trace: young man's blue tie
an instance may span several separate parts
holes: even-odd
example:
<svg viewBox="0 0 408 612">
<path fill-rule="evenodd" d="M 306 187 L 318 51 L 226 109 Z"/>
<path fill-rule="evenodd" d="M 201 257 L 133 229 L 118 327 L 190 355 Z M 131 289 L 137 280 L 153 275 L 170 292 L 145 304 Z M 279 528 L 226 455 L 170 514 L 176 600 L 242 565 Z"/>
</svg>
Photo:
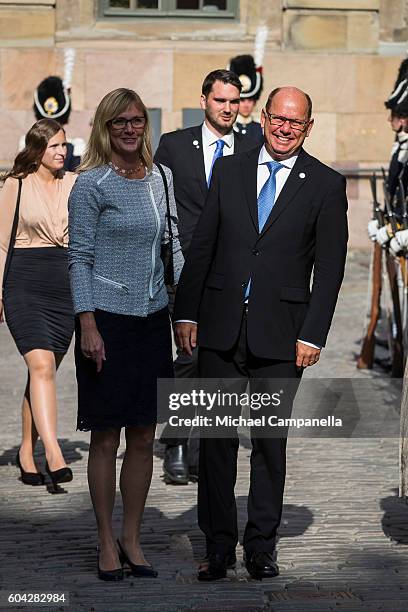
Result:
<svg viewBox="0 0 408 612">
<path fill-rule="evenodd" d="M 221 139 L 220 139 L 216 141 L 216 148 L 212 160 L 210 172 L 208 178 L 207 183 L 208 187 L 210 185 L 213 167 L 215 162 L 218 158 L 223 156 L 223 148 L 225 144 L 225 142 Z"/>
<path fill-rule="evenodd" d="M 275 161 L 269 161 L 264 165 L 267 165 L 270 172 L 270 175 L 260 191 L 258 198 L 258 225 L 259 233 L 261 232 L 271 212 L 275 202 L 276 190 L 276 175 L 279 170 L 285 166 Z M 251 279 L 250 278 L 245 293 L 245 301 L 248 297 L 250 292 Z"/>
</svg>

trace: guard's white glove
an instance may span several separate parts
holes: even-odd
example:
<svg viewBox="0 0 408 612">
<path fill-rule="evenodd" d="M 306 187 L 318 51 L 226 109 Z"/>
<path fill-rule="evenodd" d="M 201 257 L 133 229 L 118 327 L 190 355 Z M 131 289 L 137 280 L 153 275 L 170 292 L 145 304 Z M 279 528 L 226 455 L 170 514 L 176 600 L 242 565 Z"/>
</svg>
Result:
<svg viewBox="0 0 408 612">
<path fill-rule="evenodd" d="M 398 257 L 399 254 L 402 250 L 401 246 L 400 246 L 396 237 L 396 236 L 391 239 L 389 247 L 389 251 L 394 257 Z"/>
<path fill-rule="evenodd" d="M 388 227 L 384 226 L 379 229 L 378 229 L 376 237 L 377 242 L 382 246 L 386 245 L 389 241 L 390 240 L 390 236 L 388 235 L 387 228 Z"/>
<path fill-rule="evenodd" d="M 373 241 L 373 242 L 376 241 L 377 236 L 377 232 L 379 228 L 378 225 L 378 221 L 376 220 L 370 220 L 368 224 L 368 233 L 369 239 Z"/>
<path fill-rule="evenodd" d="M 395 239 L 396 241 L 399 246 L 399 250 L 403 250 L 407 248 L 408 246 L 408 229 L 405 230 L 397 231 L 395 235 Z"/>
</svg>

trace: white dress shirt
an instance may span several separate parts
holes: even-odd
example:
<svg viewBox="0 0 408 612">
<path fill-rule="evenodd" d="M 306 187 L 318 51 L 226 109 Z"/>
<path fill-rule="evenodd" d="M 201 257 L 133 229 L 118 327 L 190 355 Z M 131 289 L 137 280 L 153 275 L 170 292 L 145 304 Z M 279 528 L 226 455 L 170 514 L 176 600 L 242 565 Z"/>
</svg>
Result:
<svg viewBox="0 0 408 612">
<path fill-rule="evenodd" d="M 221 138 L 213 133 L 209 128 L 204 121 L 202 127 L 202 144 L 204 160 L 206 180 L 208 184 L 208 180 L 212 166 L 212 162 L 216 148 L 216 144 L 219 139 L 223 140 L 225 144 L 223 148 L 223 156 L 233 155 L 234 151 L 234 132 L 232 131 Z M 194 321 L 182 319 L 174 322 L 178 323 L 186 322 L 190 323 L 197 323 Z M 196 141 L 196 146 L 198 147 L 198 141 Z"/>
<path fill-rule="evenodd" d="M 270 161 L 274 161 L 263 145 L 260 151 L 258 160 L 257 183 L 257 197 L 258 199 L 261 189 L 269 178 L 270 174 L 267 164 Z M 298 153 L 287 159 L 279 162 L 285 166 L 276 173 L 276 183 L 275 202 L 278 197 L 285 184 L 296 161 L 298 156 Z"/>
<path fill-rule="evenodd" d="M 223 156 L 228 156 L 234 154 L 234 135 L 233 131 L 222 137 L 215 135 L 208 127 L 204 121 L 202 128 L 202 143 L 206 178 L 207 182 L 211 170 L 213 157 L 216 150 L 216 144 L 218 140 L 223 140 L 225 144 L 223 148 Z"/>
</svg>

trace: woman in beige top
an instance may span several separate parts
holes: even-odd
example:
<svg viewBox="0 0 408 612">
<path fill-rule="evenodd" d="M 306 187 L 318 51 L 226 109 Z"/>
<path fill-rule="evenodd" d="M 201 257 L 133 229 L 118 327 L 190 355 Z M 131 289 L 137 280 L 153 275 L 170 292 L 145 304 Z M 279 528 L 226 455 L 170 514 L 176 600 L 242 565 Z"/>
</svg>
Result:
<svg viewBox="0 0 408 612">
<path fill-rule="evenodd" d="M 3 311 L 14 340 L 28 367 L 28 378 L 22 406 L 22 441 L 16 460 L 24 484 L 36 485 L 44 484 L 44 475 L 37 470 L 33 455 L 35 445 L 39 436 L 45 447 L 46 469 L 54 485 L 72 480 L 72 471 L 67 466 L 58 443 L 56 428 L 57 414 L 55 378 L 57 369 L 70 344 L 74 326 L 74 319 L 67 264 L 68 220 L 68 197 L 77 176 L 63 170 L 66 153 L 65 132 L 58 122 L 52 119 L 41 119 L 34 124 L 27 134 L 25 148 L 16 157 L 12 170 L 2 177 L 4 184 L 0 194 L 0 324 L 3 320 Z M 19 199 L 18 223 L 14 241 L 11 231 Z"/>
</svg>

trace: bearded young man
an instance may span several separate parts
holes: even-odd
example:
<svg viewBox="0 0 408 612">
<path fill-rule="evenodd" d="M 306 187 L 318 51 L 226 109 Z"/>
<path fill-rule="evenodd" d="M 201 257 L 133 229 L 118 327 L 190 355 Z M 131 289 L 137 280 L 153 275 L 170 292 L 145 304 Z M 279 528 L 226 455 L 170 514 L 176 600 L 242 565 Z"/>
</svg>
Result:
<svg viewBox="0 0 408 612">
<path fill-rule="evenodd" d="M 233 131 L 239 108 L 242 85 L 237 75 L 228 70 L 221 69 L 210 72 L 203 81 L 200 105 L 204 113 L 204 122 L 200 125 L 164 134 L 161 138 L 154 160 L 166 166 L 172 171 L 175 197 L 177 207 L 179 237 L 184 256 L 187 253 L 194 230 L 205 204 L 211 179 L 213 165 L 218 158 L 225 157 L 244 151 L 256 146 L 256 142 Z M 188 484 L 189 480 L 198 480 L 198 436 L 190 436 L 190 449 L 188 439 L 184 437 L 174 438 L 165 427 L 160 440 L 166 445 L 163 467 L 165 481 L 170 484 Z M 193 351 L 192 355 L 180 354 L 174 363 L 176 377 L 185 378 L 197 378 L 197 352 Z"/>
</svg>

